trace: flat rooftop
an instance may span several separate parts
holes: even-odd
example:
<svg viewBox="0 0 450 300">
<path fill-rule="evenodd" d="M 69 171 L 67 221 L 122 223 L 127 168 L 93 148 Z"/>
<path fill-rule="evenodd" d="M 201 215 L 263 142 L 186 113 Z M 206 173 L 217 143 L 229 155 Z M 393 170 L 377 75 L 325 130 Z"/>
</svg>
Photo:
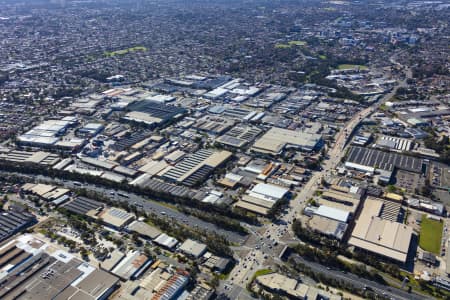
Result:
<svg viewBox="0 0 450 300">
<path fill-rule="evenodd" d="M 282 152 L 286 146 L 294 147 L 306 151 L 311 151 L 317 146 L 320 141 L 322 137 L 318 134 L 313 134 L 305 132 L 300 131 L 296 131 L 274 127 L 271 128 L 271 129 L 255 142 L 252 148 L 255 151 L 265 153 L 274 154 L 278 154 Z"/>
<path fill-rule="evenodd" d="M 409 252 L 409 248 L 413 233 L 412 227 L 396 222 L 384 219 L 380 217 L 384 203 L 383 201 L 369 197 L 366 201 L 349 240 L 349 244 L 353 245 L 362 249 L 405 263 Z"/>
<path fill-rule="evenodd" d="M 418 173 L 422 172 L 423 159 L 406 155 L 394 153 L 386 152 L 379 150 L 353 146 L 350 148 L 347 159 L 347 162 L 353 163 L 365 166 L 372 167 L 379 169 L 388 171 L 392 171 L 395 167 L 401 169 Z"/>
</svg>

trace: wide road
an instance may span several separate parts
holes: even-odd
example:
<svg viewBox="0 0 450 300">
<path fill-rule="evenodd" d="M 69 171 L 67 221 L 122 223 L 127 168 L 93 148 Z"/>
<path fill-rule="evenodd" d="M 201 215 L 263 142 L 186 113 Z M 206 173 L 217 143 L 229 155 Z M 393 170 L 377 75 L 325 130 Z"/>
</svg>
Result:
<svg viewBox="0 0 450 300">
<path fill-rule="evenodd" d="M 33 179 L 39 182 L 45 182 L 52 183 L 59 186 L 63 186 L 69 189 L 78 189 L 83 188 L 87 190 L 99 193 L 113 200 L 123 202 L 127 202 L 131 205 L 135 205 L 138 209 L 142 209 L 147 213 L 154 213 L 163 218 L 173 219 L 173 220 L 186 225 L 192 228 L 199 228 L 211 232 L 220 234 L 224 236 L 233 243 L 240 244 L 244 243 L 247 237 L 235 232 L 222 229 L 216 225 L 202 220 L 193 216 L 187 215 L 169 207 L 161 204 L 155 201 L 151 201 L 137 194 L 120 191 L 90 184 L 84 184 L 81 186 L 74 184 L 74 182 L 59 179 L 55 179 L 45 176 L 39 175 L 37 176 L 32 176 Z M 0 174 L 21 176 L 26 177 L 31 177 L 23 174 L 0 171 Z M 129 195 L 127 197 L 123 197 L 118 195 L 118 193 Z"/>
</svg>

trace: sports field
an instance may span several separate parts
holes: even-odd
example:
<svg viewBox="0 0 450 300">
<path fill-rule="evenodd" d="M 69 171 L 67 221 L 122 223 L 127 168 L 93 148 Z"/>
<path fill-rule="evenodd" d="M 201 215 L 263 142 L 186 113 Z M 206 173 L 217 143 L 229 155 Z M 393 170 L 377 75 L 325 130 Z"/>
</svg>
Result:
<svg viewBox="0 0 450 300">
<path fill-rule="evenodd" d="M 349 69 L 357 69 L 359 68 L 361 70 L 367 70 L 368 68 L 368 67 L 364 65 L 348 64 L 342 64 L 338 66 L 339 71 L 340 70 Z"/>
<path fill-rule="evenodd" d="M 115 51 L 107 52 L 103 53 L 106 55 L 104 56 L 112 57 L 118 55 L 122 55 L 133 52 L 142 51 L 147 51 L 147 48 L 142 46 L 135 46 L 137 47 L 133 47 L 125 49 Z"/>
<path fill-rule="evenodd" d="M 443 222 L 427 218 L 428 217 L 424 214 L 421 220 L 421 228 L 419 242 L 420 247 L 426 251 L 431 252 L 435 254 L 440 254 L 440 249 L 442 236 L 443 226 Z"/>
</svg>

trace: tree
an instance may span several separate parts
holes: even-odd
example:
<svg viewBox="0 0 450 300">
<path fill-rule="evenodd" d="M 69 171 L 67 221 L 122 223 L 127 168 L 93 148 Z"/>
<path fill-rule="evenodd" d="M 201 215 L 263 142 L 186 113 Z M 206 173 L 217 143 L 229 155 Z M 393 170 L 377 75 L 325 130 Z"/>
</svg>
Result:
<svg viewBox="0 0 450 300">
<path fill-rule="evenodd" d="M 87 258 L 89 253 L 87 249 L 83 247 L 80 247 L 80 251 L 79 252 L 83 259 L 86 259 Z"/>
<path fill-rule="evenodd" d="M 397 188 L 393 185 L 389 185 L 387 186 L 387 190 L 389 193 L 393 193 L 397 191 Z"/>
</svg>

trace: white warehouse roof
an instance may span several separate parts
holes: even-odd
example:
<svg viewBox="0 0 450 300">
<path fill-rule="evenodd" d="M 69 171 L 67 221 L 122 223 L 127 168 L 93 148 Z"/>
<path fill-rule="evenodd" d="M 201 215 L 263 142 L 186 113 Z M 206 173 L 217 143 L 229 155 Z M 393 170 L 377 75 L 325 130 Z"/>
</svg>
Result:
<svg viewBox="0 0 450 300">
<path fill-rule="evenodd" d="M 188 255 L 191 255 L 197 258 L 204 254 L 206 252 L 207 248 L 208 247 L 204 244 L 190 239 L 188 239 L 180 246 L 179 250 Z"/>
<path fill-rule="evenodd" d="M 174 238 L 167 235 L 167 234 L 164 233 L 160 235 L 155 239 L 154 238 L 154 242 L 169 249 L 171 249 L 175 247 L 178 243 L 178 240 Z"/>
<path fill-rule="evenodd" d="M 283 198 L 289 190 L 278 186 L 272 185 L 271 184 L 259 183 L 251 190 L 251 192 L 259 194 L 273 198 L 278 200 Z"/>
<path fill-rule="evenodd" d="M 348 221 L 350 213 L 346 211 L 339 209 L 323 205 L 321 205 L 315 212 L 316 215 L 322 216 L 331 219 L 346 223 Z"/>
</svg>

